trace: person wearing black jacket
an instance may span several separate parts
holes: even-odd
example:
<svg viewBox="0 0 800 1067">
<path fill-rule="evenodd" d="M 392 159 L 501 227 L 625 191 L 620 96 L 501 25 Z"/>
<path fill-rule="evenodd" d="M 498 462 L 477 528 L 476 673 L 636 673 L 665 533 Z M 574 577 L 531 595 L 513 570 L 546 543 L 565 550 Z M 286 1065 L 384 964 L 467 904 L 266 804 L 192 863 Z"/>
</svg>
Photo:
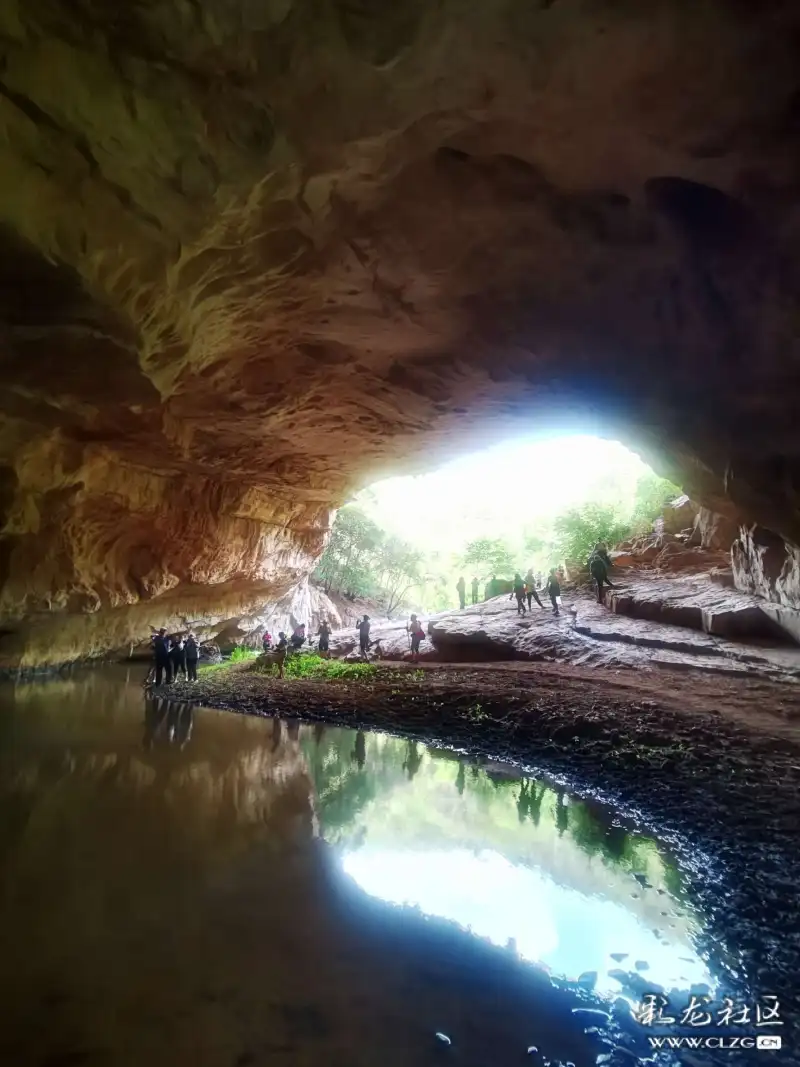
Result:
<svg viewBox="0 0 800 1067">
<path fill-rule="evenodd" d="M 197 664 L 199 657 L 199 648 L 194 634 L 189 634 L 185 644 L 185 656 L 188 681 L 192 682 L 197 681 Z"/>
<path fill-rule="evenodd" d="M 536 582 L 531 568 L 529 568 L 524 580 L 525 581 L 527 602 L 528 612 L 532 607 L 532 600 L 535 599 L 538 605 L 543 608 L 544 607 L 536 589 Z"/>
<path fill-rule="evenodd" d="M 560 614 L 558 600 L 561 594 L 561 588 L 557 572 L 554 568 L 550 573 L 546 587 L 546 591 L 549 595 L 553 608 L 553 613 L 557 616 Z"/>
<path fill-rule="evenodd" d="M 186 655 L 183 637 L 179 637 L 174 639 L 169 653 L 172 666 L 173 679 L 177 682 L 179 673 L 182 673 L 184 681 L 187 677 L 187 670 Z"/>
<path fill-rule="evenodd" d="M 155 660 L 155 686 L 161 686 L 163 680 L 168 684 L 172 682 L 172 667 L 170 659 L 170 641 L 166 634 L 166 629 L 162 627 L 158 632 L 152 636 L 152 642 Z"/>
<path fill-rule="evenodd" d="M 611 566 L 611 561 L 606 548 L 603 542 L 597 542 L 589 561 L 589 569 L 596 588 L 598 603 L 604 604 L 604 587 L 614 588 L 608 577 L 608 572 Z"/>
</svg>

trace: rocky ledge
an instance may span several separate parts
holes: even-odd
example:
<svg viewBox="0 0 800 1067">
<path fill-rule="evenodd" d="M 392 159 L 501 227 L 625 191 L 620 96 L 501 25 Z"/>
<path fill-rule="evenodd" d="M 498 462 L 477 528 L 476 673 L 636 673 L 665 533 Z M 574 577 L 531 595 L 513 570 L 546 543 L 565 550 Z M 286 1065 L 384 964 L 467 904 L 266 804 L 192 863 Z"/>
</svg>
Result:
<svg viewBox="0 0 800 1067">
<path fill-rule="evenodd" d="M 548 605 L 543 610 L 534 603 L 532 612 L 521 618 L 507 597 L 500 597 L 457 611 L 437 613 L 426 620 L 429 639 L 422 644 L 420 657 L 423 661 L 464 662 L 515 660 L 547 661 L 582 666 L 621 668 L 676 668 L 751 675 L 800 682 L 800 648 L 774 642 L 736 641 L 707 631 L 669 624 L 692 611 L 718 629 L 739 612 L 752 610 L 747 599 L 716 586 L 708 579 L 692 579 L 692 599 L 685 583 L 675 581 L 630 583 L 616 593 L 618 598 L 629 597 L 634 605 L 651 605 L 654 617 L 658 617 L 657 607 L 663 604 L 662 621 L 614 614 L 583 592 L 566 593 L 561 614 L 556 618 Z M 377 656 L 389 660 L 411 659 L 405 620 L 375 622 L 371 634 Z M 357 637 L 355 629 L 338 631 L 331 636 L 332 655 L 357 659 Z"/>
</svg>

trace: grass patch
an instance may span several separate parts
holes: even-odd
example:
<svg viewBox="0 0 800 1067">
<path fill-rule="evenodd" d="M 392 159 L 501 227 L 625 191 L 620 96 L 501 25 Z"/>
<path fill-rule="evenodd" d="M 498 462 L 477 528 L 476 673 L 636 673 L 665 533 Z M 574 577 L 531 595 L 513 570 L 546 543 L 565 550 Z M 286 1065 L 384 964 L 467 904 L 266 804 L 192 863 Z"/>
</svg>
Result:
<svg viewBox="0 0 800 1067">
<path fill-rule="evenodd" d="M 214 672 L 228 667 L 229 663 L 225 661 L 221 661 L 217 663 L 203 664 L 199 664 L 197 669 L 198 671 L 198 675 Z"/>
<path fill-rule="evenodd" d="M 249 649 L 242 647 L 236 647 L 232 652 L 227 662 L 234 664 L 248 661 L 256 657 L 259 654 L 254 650 Z"/>
<path fill-rule="evenodd" d="M 348 663 L 337 660 L 330 660 L 313 653 L 289 655 L 286 660 L 284 670 L 285 677 L 290 678 L 325 679 L 344 679 L 348 680 L 365 679 L 373 676 L 378 668 L 370 663 L 358 662 Z M 275 665 L 259 669 L 264 673 L 278 673 Z"/>
</svg>

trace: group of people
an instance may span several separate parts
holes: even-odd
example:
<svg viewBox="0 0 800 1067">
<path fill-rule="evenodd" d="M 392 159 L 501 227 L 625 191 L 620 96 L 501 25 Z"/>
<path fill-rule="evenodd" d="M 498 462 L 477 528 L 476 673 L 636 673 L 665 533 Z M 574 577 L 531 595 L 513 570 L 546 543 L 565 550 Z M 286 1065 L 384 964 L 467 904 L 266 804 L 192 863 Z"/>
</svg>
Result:
<svg viewBox="0 0 800 1067">
<path fill-rule="evenodd" d="M 181 635 L 169 636 L 163 627 L 151 636 L 154 658 L 155 685 L 159 686 L 171 683 L 181 675 L 184 681 L 197 681 L 197 665 L 200 653 L 199 645 L 194 633 L 189 633 L 185 638 Z"/>
<path fill-rule="evenodd" d="M 420 645 L 426 636 L 422 623 L 416 614 L 412 613 L 406 627 L 408 636 L 412 662 L 417 662 L 419 658 Z M 365 614 L 357 625 L 357 632 L 359 636 L 359 648 L 361 657 L 367 659 L 371 648 L 379 642 L 373 642 L 370 637 L 371 625 L 370 617 Z"/>
<path fill-rule="evenodd" d="M 562 574 L 555 568 L 549 572 L 543 589 L 536 589 L 541 583 L 541 577 L 534 575 L 531 568 L 523 578 L 518 571 L 514 574 L 512 591 L 509 599 L 516 599 L 518 615 L 524 615 L 531 610 L 533 599 L 541 608 L 545 608 L 538 592 L 543 592 L 549 596 L 554 616 L 560 615 Z M 612 564 L 606 545 L 602 542 L 597 542 L 589 558 L 589 569 L 599 604 L 604 604 L 605 588 L 615 588 L 608 576 Z M 486 598 L 490 599 L 503 591 L 502 583 L 498 582 L 496 576 L 492 576 L 486 587 Z M 466 582 L 462 575 L 456 584 L 461 609 L 466 607 Z M 477 578 L 473 578 L 471 586 L 472 604 L 477 604 L 478 598 L 479 582 Z"/>
<path fill-rule="evenodd" d="M 313 640 L 306 635 L 306 623 L 295 623 L 292 629 L 291 636 L 287 637 L 285 631 L 279 631 L 277 641 L 273 642 L 273 636 L 267 629 L 262 637 L 262 648 L 265 653 L 290 649 L 295 652 L 300 650 L 308 640 L 308 647 L 313 648 Z M 317 647 L 320 654 L 327 655 L 329 651 L 329 641 L 331 630 L 329 623 L 323 619 L 317 631 L 318 643 Z"/>
<path fill-rule="evenodd" d="M 537 586 L 540 582 L 530 568 L 524 578 L 517 572 L 514 576 L 512 592 L 509 599 L 516 598 L 518 614 L 524 615 L 531 610 L 533 599 L 540 607 L 544 608 Z M 554 614 L 559 616 L 560 610 L 561 585 L 558 571 L 554 568 L 549 574 L 543 590 L 550 598 Z M 490 599 L 502 591 L 503 587 L 494 574 L 486 586 L 486 598 Z M 458 579 L 456 586 L 459 597 L 459 604 L 462 609 L 466 606 L 466 584 L 463 576 Z M 472 604 L 477 604 L 479 596 L 479 582 L 477 578 L 473 578 L 471 586 Z"/>
<path fill-rule="evenodd" d="M 533 572 L 529 569 L 524 578 L 518 572 L 514 575 L 512 592 L 509 599 L 516 598 L 518 614 L 523 616 L 532 609 L 532 600 L 536 601 L 540 608 L 545 608 L 536 587 L 537 583 Z M 550 571 L 543 591 L 550 597 L 553 613 L 556 617 L 560 614 L 561 592 L 561 584 L 558 572 L 555 568 Z"/>
<path fill-rule="evenodd" d="M 466 584 L 463 575 L 457 582 L 456 587 L 459 597 L 459 605 L 462 610 L 466 605 Z M 479 594 L 479 581 L 477 577 L 473 577 L 471 584 L 471 601 L 473 605 L 478 604 Z"/>
</svg>

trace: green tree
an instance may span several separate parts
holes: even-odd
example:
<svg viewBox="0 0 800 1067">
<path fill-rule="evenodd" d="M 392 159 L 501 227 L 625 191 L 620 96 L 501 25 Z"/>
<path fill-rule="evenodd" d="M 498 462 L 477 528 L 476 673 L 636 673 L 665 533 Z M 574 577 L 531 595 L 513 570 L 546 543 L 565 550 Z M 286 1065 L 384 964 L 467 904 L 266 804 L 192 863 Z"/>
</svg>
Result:
<svg viewBox="0 0 800 1067">
<path fill-rule="evenodd" d="M 493 539 L 483 538 L 468 542 L 466 546 L 463 558 L 463 564 L 466 569 L 480 569 L 485 573 L 508 576 L 513 574 L 517 566 L 514 553 L 506 541 L 501 538 Z"/>
<path fill-rule="evenodd" d="M 653 522 L 660 514 L 665 504 L 679 496 L 682 491 L 678 486 L 666 479 L 661 477 L 650 471 L 638 479 L 635 491 L 634 504 L 631 515 L 631 526 L 634 533 L 643 533 L 650 529 Z"/>
<path fill-rule="evenodd" d="M 315 571 L 315 576 L 323 585 L 326 592 L 343 591 L 364 595 L 371 591 L 375 580 L 375 555 L 384 540 L 384 535 L 377 525 L 358 507 L 349 505 L 340 510 L 334 523 L 329 541 Z"/>
<path fill-rule="evenodd" d="M 403 604 L 412 587 L 421 583 L 423 579 L 421 553 L 402 540 L 392 537 L 384 540 L 376 553 L 376 564 L 378 572 L 378 585 L 385 600 L 385 610 L 389 616 Z"/>
<path fill-rule="evenodd" d="M 596 542 L 603 541 L 612 545 L 627 538 L 631 532 L 631 523 L 626 517 L 621 516 L 616 506 L 592 501 L 571 509 L 554 519 L 555 544 L 559 557 L 569 562 L 577 561 L 582 562 L 588 558 Z"/>
</svg>

